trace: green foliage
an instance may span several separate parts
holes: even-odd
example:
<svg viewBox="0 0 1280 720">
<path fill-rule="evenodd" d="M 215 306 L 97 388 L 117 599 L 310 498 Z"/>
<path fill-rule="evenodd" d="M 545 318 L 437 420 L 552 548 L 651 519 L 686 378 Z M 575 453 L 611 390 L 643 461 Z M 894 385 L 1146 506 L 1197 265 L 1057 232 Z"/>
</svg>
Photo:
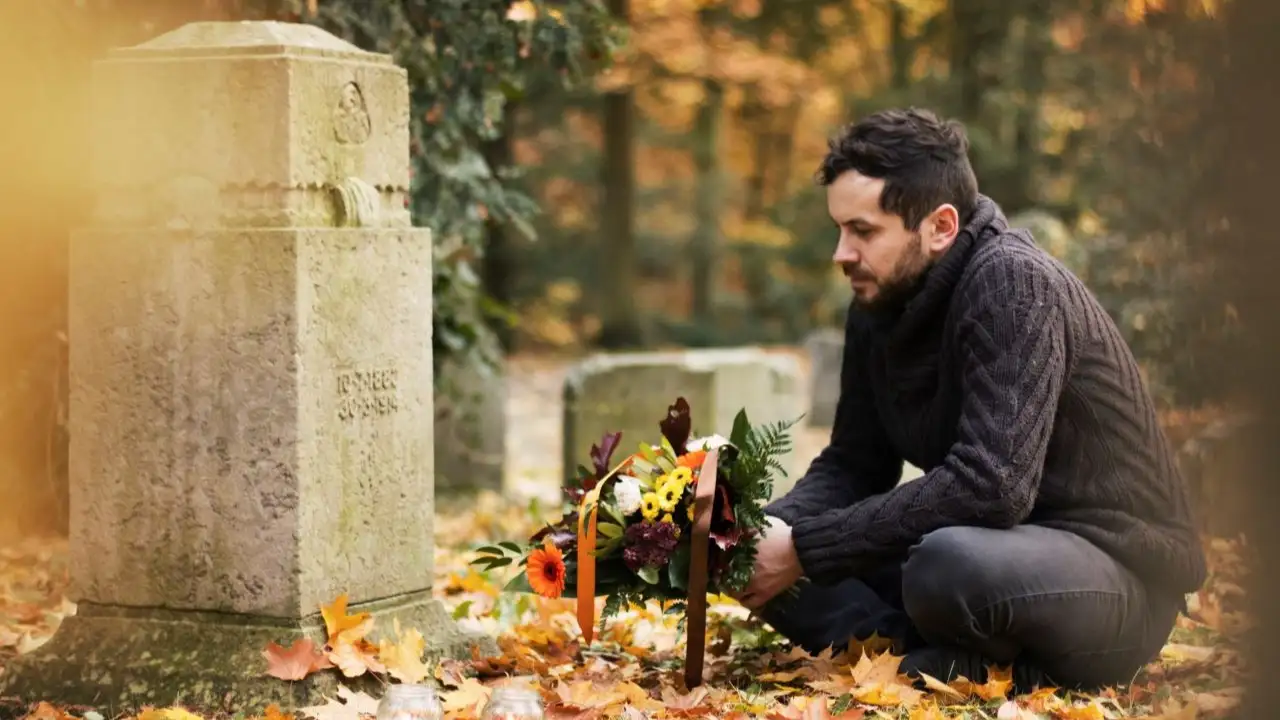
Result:
<svg viewBox="0 0 1280 720">
<path fill-rule="evenodd" d="M 518 169 L 491 167 L 483 147 L 508 132 L 506 107 L 547 86 L 576 87 L 610 59 L 616 42 L 614 23 L 599 0 L 567 0 L 555 3 L 535 2 L 538 14 L 531 20 L 507 19 L 512 0 L 404 0 L 370 3 L 363 0 L 320 0 L 317 24 L 363 48 L 388 53 L 408 72 L 411 93 L 412 211 L 415 224 L 431 228 L 435 234 L 433 354 L 438 378 L 444 361 L 493 367 L 499 348 L 492 331 L 493 323 L 512 322 L 509 314 L 486 294 L 476 268 L 483 255 L 486 221 L 513 227 L 527 240 L 536 239 L 531 219 L 539 212 L 535 202 L 515 187 L 520 177 Z"/>
<path fill-rule="evenodd" d="M 778 459 L 792 449 L 792 441 L 789 431 L 801 418 L 758 426 L 751 425 L 744 410 L 736 416 L 730 441 L 742 450 L 725 463 L 725 480 L 733 491 L 735 502 L 736 525 L 747 534 L 728 556 L 728 562 L 719 583 L 721 591 L 734 592 L 742 590 L 749 583 L 754 566 L 760 530 L 768 525 L 763 509 L 773 493 L 773 476 L 786 477 L 787 472 Z"/>
</svg>

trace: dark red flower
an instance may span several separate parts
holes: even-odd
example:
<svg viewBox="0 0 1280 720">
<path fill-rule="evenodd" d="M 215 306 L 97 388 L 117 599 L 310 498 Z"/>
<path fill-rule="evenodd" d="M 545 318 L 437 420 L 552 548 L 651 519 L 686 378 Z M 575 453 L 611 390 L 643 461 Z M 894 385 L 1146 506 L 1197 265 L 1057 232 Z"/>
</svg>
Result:
<svg viewBox="0 0 1280 720">
<path fill-rule="evenodd" d="M 677 457 L 686 454 L 687 444 L 691 430 L 690 406 L 684 397 L 678 397 L 674 405 L 669 406 L 666 417 L 659 423 L 661 432 L 673 448 Z"/>
<path fill-rule="evenodd" d="M 674 552 L 679 542 L 678 528 L 674 523 L 645 521 L 628 526 L 624 535 L 624 544 L 623 559 L 628 568 L 634 572 L 645 566 L 660 566 L 666 563 Z"/>
</svg>

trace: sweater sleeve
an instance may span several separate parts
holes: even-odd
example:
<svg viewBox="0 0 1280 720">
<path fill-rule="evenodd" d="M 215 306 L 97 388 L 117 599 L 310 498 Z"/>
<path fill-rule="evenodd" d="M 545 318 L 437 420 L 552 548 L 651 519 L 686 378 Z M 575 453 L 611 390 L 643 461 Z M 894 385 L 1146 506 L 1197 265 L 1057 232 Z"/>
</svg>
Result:
<svg viewBox="0 0 1280 720">
<path fill-rule="evenodd" d="M 1045 269 L 1014 261 L 985 263 L 955 297 L 961 308 L 950 362 L 957 364 L 963 396 L 956 440 L 942 463 L 923 476 L 850 506 L 794 519 L 791 534 L 805 575 L 816 582 L 833 582 L 902 554 L 931 530 L 962 525 L 1008 528 L 1026 519 L 1034 504 L 1066 368 L 1067 325 L 1060 290 Z"/>
<path fill-rule="evenodd" d="M 867 379 L 868 339 L 864 319 L 851 307 L 846 323 L 845 340 L 841 364 L 839 395 L 829 444 L 812 462 L 804 475 L 789 492 L 765 507 L 764 512 L 792 525 L 802 518 L 815 516 L 833 508 L 845 508 L 860 500 L 893 487 L 901 477 L 903 461 L 893 448 L 876 410 Z"/>
</svg>

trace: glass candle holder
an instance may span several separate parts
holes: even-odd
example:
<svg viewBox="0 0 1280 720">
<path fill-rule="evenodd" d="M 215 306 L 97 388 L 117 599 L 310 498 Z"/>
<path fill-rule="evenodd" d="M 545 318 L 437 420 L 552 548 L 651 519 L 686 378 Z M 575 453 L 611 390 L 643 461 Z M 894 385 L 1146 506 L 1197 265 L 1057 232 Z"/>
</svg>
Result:
<svg viewBox="0 0 1280 720">
<path fill-rule="evenodd" d="M 502 686 L 494 689 L 481 715 L 481 720 L 544 720 L 545 717 L 541 698 L 537 690 L 531 687 L 513 686 Z"/>
<path fill-rule="evenodd" d="M 420 684 L 391 684 L 378 704 L 377 720 L 443 720 L 444 710 L 432 686 Z"/>
</svg>

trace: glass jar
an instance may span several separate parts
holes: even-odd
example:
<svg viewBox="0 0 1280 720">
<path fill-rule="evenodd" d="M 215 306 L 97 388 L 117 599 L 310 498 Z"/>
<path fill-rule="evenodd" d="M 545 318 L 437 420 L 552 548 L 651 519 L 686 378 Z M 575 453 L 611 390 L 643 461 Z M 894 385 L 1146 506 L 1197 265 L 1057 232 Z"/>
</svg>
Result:
<svg viewBox="0 0 1280 720">
<path fill-rule="evenodd" d="M 494 689 L 481 715 L 481 720 L 544 720 L 544 712 L 540 695 L 535 688 L 524 686 L 501 686 Z"/>
<path fill-rule="evenodd" d="M 377 720 L 443 720 L 444 710 L 432 686 L 421 684 L 391 684 L 378 704 Z"/>
</svg>

